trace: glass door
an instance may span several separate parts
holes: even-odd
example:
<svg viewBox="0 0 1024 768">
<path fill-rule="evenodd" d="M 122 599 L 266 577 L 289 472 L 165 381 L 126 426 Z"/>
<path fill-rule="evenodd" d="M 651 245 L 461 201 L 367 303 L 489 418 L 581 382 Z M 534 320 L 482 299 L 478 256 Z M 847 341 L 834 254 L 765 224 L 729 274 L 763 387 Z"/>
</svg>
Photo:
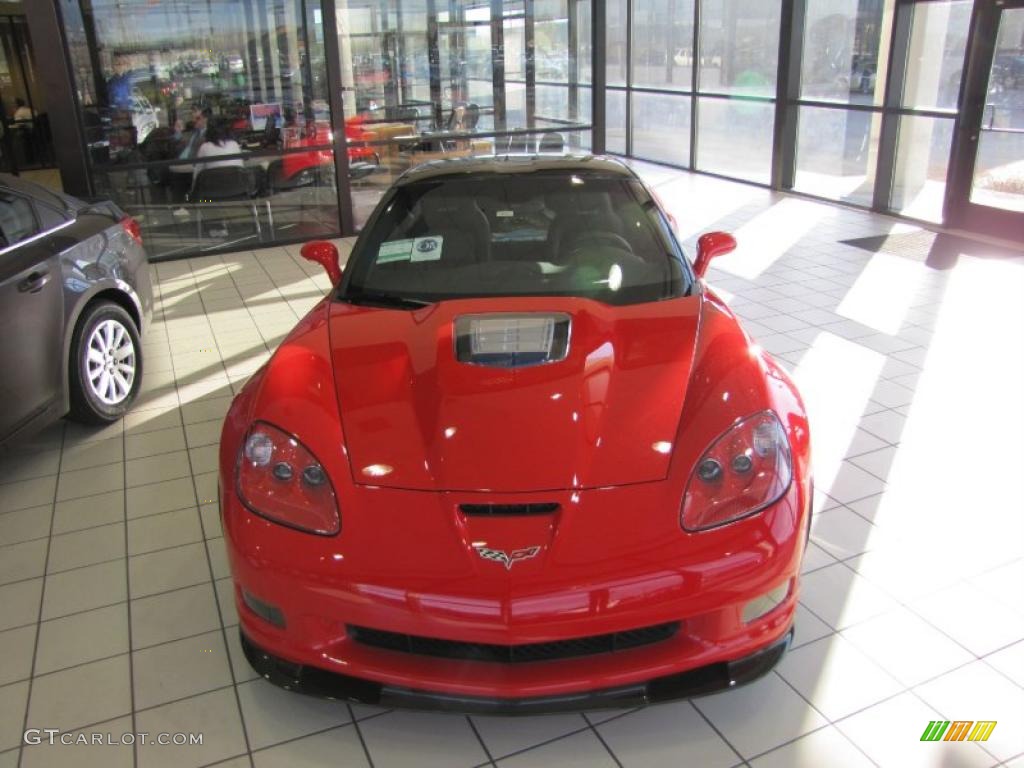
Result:
<svg viewBox="0 0 1024 768">
<path fill-rule="evenodd" d="M 955 180 L 950 189 L 947 221 L 954 226 L 1018 240 L 1024 232 L 1024 0 L 997 0 L 977 4 L 965 88 L 960 130 L 954 150 Z"/>
</svg>

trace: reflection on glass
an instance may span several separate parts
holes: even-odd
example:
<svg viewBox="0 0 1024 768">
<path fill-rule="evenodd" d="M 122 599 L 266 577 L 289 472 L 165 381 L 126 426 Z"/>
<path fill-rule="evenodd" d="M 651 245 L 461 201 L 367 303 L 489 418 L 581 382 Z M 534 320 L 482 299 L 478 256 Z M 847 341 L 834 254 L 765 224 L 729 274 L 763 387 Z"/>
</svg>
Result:
<svg viewBox="0 0 1024 768">
<path fill-rule="evenodd" d="M 701 55 L 699 85 L 700 91 L 774 96 L 776 87 L 781 7 L 781 0 L 705 0 L 701 5 Z"/>
<path fill-rule="evenodd" d="M 850 0 L 808 0 L 806 7 L 801 85 L 801 98 L 868 104 L 881 104 L 884 95 L 885 71 L 895 0 L 859 0 L 855 3 Z"/>
<path fill-rule="evenodd" d="M 938 222 L 942 222 L 948 167 L 954 122 L 952 118 L 938 118 L 919 116 L 902 116 L 900 120 L 898 144 L 893 180 L 891 208 L 907 216 Z"/>
<path fill-rule="evenodd" d="M 1011 211 L 1024 212 L 1024 8 L 1003 9 L 988 85 L 986 102 L 977 151 L 970 199 L 972 203 Z"/>
<path fill-rule="evenodd" d="M 698 104 L 697 167 L 701 170 L 766 184 L 770 181 L 775 104 L 746 101 L 700 98 Z"/>
<path fill-rule="evenodd" d="M 913 4 L 912 27 L 903 97 L 904 107 L 956 110 L 964 64 L 972 6 L 971 0 L 953 0 L 949 2 L 918 2 Z"/>
<path fill-rule="evenodd" d="M 11 172 L 48 165 L 53 162 L 53 149 L 49 126 L 49 116 L 43 96 L 42 83 L 38 82 L 33 64 L 33 48 L 25 16 L 2 16 L 0 20 L 0 99 L 4 107 L 1 129 L 8 138 L 0 155 L 0 171 Z"/>
<path fill-rule="evenodd" d="M 66 23 L 95 185 L 139 218 L 152 253 L 168 254 L 338 233 L 334 151 L 346 151 L 356 222 L 360 224 L 397 175 L 413 165 L 435 159 L 512 152 L 565 152 L 590 143 L 583 127 L 590 118 L 590 4 L 572 0 L 506 0 L 500 4 L 470 0 L 210 0 L 201 2 L 138 0 L 69 1 Z M 326 62 L 324 2 L 335 2 L 339 61 Z M 331 115 L 327 90 L 328 63 L 339 71 L 346 115 Z M 227 141 L 202 151 L 210 124 L 227 130 Z M 222 164 L 197 187 L 198 179 L 211 161 Z"/>
<path fill-rule="evenodd" d="M 799 191 L 832 199 L 870 205 L 872 201 L 879 135 L 882 115 L 870 112 L 828 108 L 800 107 L 796 174 L 794 188 Z"/>
<path fill-rule="evenodd" d="M 680 166 L 688 166 L 690 161 L 689 147 L 690 143 L 691 101 L 690 96 L 663 95 L 634 92 L 632 99 L 633 118 L 632 131 L 633 155 L 639 158 L 654 160 Z"/>
<path fill-rule="evenodd" d="M 634 4 L 632 26 L 633 85 L 690 91 L 692 87 L 694 1 L 690 0 L 650 0 Z"/>
<path fill-rule="evenodd" d="M 381 162 L 372 172 L 351 181 L 356 226 L 361 226 L 393 179 L 410 167 L 431 160 L 505 153 L 561 152 L 580 149 L 589 144 L 589 134 L 580 128 L 590 120 L 590 4 L 566 0 L 505 0 L 499 16 L 490 3 L 461 0 L 428 5 L 424 0 L 335 0 L 342 22 L 339 34 L 342 80 L 346 89 L 347 121 L 362 119 L 363 136 L 349 138 L 349 153 L 357 147 L 372 148 Z"/>
<path fill-rule="evenodd" d="M 109 195 L 139 221 L 149 254 L 158 257 L 218 248 L 259 246 L 280 239 L 335 234 L 339 227 L 320 12 L 317 0 L 275 0 L 273 14 L 255 13 L 247 0 L 223 0 L 200 4 L 153 3 L 146 0 L 83 3 L 67 22 L 72 50 L 92 52 L 89 65 L 73 53 L 88 156 L 97 193 Z M 353 167 L 372 165 L 374 155 L 352 148 Z"/>
</svg>

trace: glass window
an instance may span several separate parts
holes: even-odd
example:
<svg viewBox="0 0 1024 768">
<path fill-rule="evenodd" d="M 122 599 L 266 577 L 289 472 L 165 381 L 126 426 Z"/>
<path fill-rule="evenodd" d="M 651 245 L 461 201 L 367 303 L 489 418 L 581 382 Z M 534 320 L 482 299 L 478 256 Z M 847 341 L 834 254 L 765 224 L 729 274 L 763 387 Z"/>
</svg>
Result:
<svg viewBox="0 0 1024 768">
<path fill-rule="evenodd" d="M 2 194 L 0 198 L 0 247 L 8 247 L 36 234 L 38 228 L 31 204 L 28 200 L 16 195 Z"/>
<path fill-rule="evenodd" d="M 699 98 L 698 105 L 697 167 L 702 170 L 765 184 L 770 182 L 775 104 L 714 98 Z"/>
<path fill-rule="evenodd" d="M 913 4 L 912 27 L 903 97 L 904 106 L 925 109 L 956 110 L 963 70 L 973 3 L 969 0 L 953 0 L 945 2 L 918 2 Z"/>
<path fill-rule="evenodd" d="M 972 203 L 1011 211 L 1024 212 L 1024 8 L 1007 9 L 1002 12 L 996 45 L 988 82 L 988 97 L 981 128 L 974 169 L 970 199 Z"/>
<path fill-rule="evenodd" d="M 35 210 L 41 230 L 48 230 L 65 224 L 68 220 L 68 216 L 37 200 L 35 206 Z"/>
<path fill-rule="evenodd" d="M 701 5 L 701 55 L 699 85 L 700 91 L 774 96 L 776 89 L 781 9 L 781 0 L 705 0 Z"/>
<path fill-rule="evenodd" d="M 919 116 L 904 116 L 900 118 L 897 152 L 893 178 L 891 209 L 908 216 L 938 222 L 942 221 L 948 169 L 954 122 L 952 118 L 939 118 Z"/>
<path fill-rule="evenodd" d="M 690 91 L 692 87 L 694 0 L 651 0 L 647 2 L 633 4 L 633 18 L 632 29 L 633 85 Z"/>
<path fill-rule="evenodd" d="M 352 94 L 346 94 L 347 124 L 357 123 L 360 132 L 348 131 L 350 160 L 356 150 L 378 157 L 380 163 L 350 179 L 356 225 L 361 226 L 391 182 L 411 165 L 443 158 L 511 152 L 557 152 L 582 147 L 589 141 L 580 127 L 590 120 L 590 4 L 573 0 L 538 0 L 528 6 L 520 0 L 505 0 L 499 18 L 492 18 L 492 4 L 481 0 L 455 0 L 428 5 L 424 0 L 336 0 L 340 20 L 339 43 L 343 83 Z M 504 65 L 504 87 L 494 71 L 495 58 Z M 527 67 L 532 55 L 536 84 L 527 83 Z"/>
<path fill-rule="evenodd" d="M 606 76 L 608 85 L 626 85 L 627 74 L 626 45 L 627 13 L 627 0 L 606 0 Z"/>
<path fill-rule="evenodd" d="M 84 36 L 94 67 L 77 69 L 87 150 L 97 194 L 109 196 L 139 221 L 150 256 L 169 256 L 220 248 L 254 247 L 285 238 L 325 236 L 339 232 L 331 115 L 328 104 L 323 47 L 323 19 L 319 0 L 278 0 L 268 4 L 234 0 L 199 3 L 154 3 L 147 0 L 89 3 L 70 22 L 69 34 Z M 355 147 L 348 153 L 355 174 L 373 163 L 375 154 Z"/>
<path fill-rule="evenodd" d="M 622 90 L 613 90 L 609 89 L 606 93 L 606 150 L 611 153 L 626 154 L 626 92 Z"/>
<path fill-rule="evenodd" d="M 868 205 L 872 204 L 878 140 L 881 124 L 881 114 L 872 112 L 835 108 L 800 107 L 795 190 L 823 197 Z"/>
<path fill-rule="evenodd" d="M 682 295 L 686 282 L 680 255 L 655 204 L 636 181 L 580 171 L 540 172 L 517 175 L 456 176 L 408 184 L 398 189 L 375 226 L 352 257 L 345 297 L 352 301 L 380 302 L 392 298 L 426 301 L 475 296 L 547 295 L 582 296 L 613 304 L 634 304 Z"/>
<path fill-rule="evenodd" d="M 632 128 L 633 155 L 639 158 L 648 159 L 685 167 L 690 163 L 690 151 L 691 98 L 687 96 L 663 95 L 634 92 L 632 96 L 633 119 Z"/>
<path fill-rule="evenodd" d="M 832 0 L 808 0 L 806 8 L 801 86 L 801 98 L 881 105 L 883 99 L 888 51 L 895 1 L 849 3 Z"/>
<path fill-rule="evenodd" d="M 207 0 L 203 2 L 124 0 L 84 3 L 60 0 L 66 16 L 95 187 L 138 218 L 151 254 L 159 256 L 335 234 L 339 226 L 333 152 L 347 152 L 349 179 L 357 227 L 396 177 L 409 166 L 438 158 L 536 149 L 545 135 L 544 151 L 560 151 L 584 144 L 582 124 L 589 112 L 590 46 L 590 4 L 576 0 L 536 0 L 528 5 L 521 0 L 507 0 L 498 6 L 484 0 L 277 0 Z M 346 115 L 331 115 L 327 82 L 328 66 L 339 71 Z M 228 129 L 213 161 L 198 157 L 211 126 Z M 538 87 L 528 93 L 526 74 L 528 34 Z M 326 61 L 325 34 L 337 34 L 339 61 Z M 337 29 L 324 30 L 324 2 L 334 2 Z M 529 128 L 533 134 L 513 141 L 505 133 Z M 495 70 L 495 60 L 504 64 L 504 90 Z"/>
<path fill-rule="evenodd" d="M 534 7 L 535 22 L 534 27 L 536 78 L 538 82 L 569 82 L 570 57 L 569 42 L 569 24 L 567 0 L 536 0 Z"/>
</svg>

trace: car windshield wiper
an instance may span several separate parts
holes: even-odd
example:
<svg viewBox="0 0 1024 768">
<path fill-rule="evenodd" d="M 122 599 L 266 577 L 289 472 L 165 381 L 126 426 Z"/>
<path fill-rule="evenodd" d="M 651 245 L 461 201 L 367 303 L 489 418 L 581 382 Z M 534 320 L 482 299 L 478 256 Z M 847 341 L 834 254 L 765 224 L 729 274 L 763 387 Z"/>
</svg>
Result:
<svg viewBox="0 0 1024 768">
<path fill-rule="evenodd" d="M 379 306 L 409 309 L 419 309 L 435 303 L 430 301 L 381 292 L 369 291 L 359 291 L 342 296 L 343 301 L 358 305 Z"/>
</svg>

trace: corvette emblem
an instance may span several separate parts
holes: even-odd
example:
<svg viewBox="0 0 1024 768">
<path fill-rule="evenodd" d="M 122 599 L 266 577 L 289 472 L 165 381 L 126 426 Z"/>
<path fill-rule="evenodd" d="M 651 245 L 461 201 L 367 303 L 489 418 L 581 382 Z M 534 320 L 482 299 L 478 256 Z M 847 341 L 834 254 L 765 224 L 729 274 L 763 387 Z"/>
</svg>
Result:
<svg viewBox="0 0 1024 768">
<path fill-rule="evenodd" d="M 534 546 L 517 549 L 507 553 L 505 551 L 492 549 L 482 546 L 475 546 L 474 548 L 479 556 L 484 559 L 503 564 L 506 570 L 511 570 L 514 563 L 532 558 L 538 554 L 542 547 Z"/>
</svg>

